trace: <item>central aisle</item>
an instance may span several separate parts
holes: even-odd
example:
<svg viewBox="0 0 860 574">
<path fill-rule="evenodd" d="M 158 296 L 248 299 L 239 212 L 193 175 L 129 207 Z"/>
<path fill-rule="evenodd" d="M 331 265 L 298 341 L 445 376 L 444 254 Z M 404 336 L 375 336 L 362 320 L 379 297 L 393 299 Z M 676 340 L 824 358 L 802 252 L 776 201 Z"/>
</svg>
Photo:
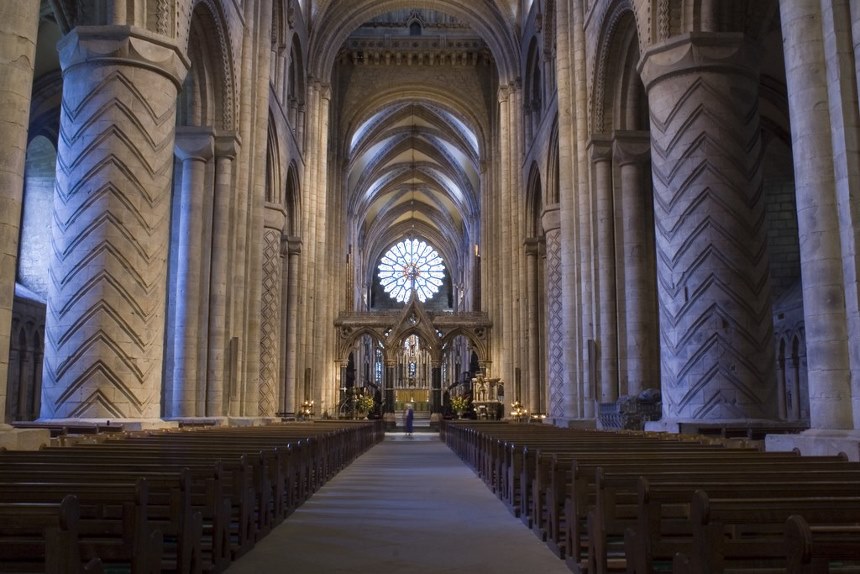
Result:
<svg viewBox="0 0 860 574">
<path fill-rule="evenodd" d="M 435 434 L 417 432 L 413 440 L 397 435 L 389 435 L 324 486 L 252 550 L 225 570 L 229 574 L 263 574 L 277 571 L 304 574 L 329 574 L 383 572 L 387 574 L 473 574 L 477 572 L 508 573 L 540 572 L 544 574 L 570 574 L 565 565 L 517 519 L 506 508 L 485 485 Z"/>
</svg>

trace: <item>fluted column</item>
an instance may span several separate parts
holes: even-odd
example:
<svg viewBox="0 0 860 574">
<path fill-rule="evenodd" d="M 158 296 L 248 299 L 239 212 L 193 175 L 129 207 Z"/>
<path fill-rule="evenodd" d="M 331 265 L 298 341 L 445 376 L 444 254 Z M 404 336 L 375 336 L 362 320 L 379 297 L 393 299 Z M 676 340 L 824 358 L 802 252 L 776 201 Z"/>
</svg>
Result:
<svg viewBox="0 0 860 574">
<path fill-rule="evenodd" d="M 230 274 L 231 214 L 235 205 L 235 191 L 233 177 L 234 165 L 239 143 L 235 134 L 223 134 L 215 137 L 215 196 L 213 210 L 212 254 L 210 276 L 209 322 L 209 342 L 206 384 L 206 408 L 202 415 L 207 416 L 222 416 L 227 414 L 226 395 L 226 363 L 227 343 L 226 336 L 230 328 L 229 322 L 230 318 L 228 291 Z"/>
<path fill-rule="evenodd" d="M 618 346 L 616 278 L 615 265 L 615 236 L 612 167 L 611 140 L 604 136 L 593 136 L 589 144 L 593 173 L 593 196 L 598 289 L 597 315 L 599 332 L 598 371 L 600 394 L 597 400 L 602 403 L 614 402 L 618 397 Z"/>
<path fill-rule="evenodd" d="M 540 238 L 527 238 L 525 243 L 527 294 L 527 307 L 528 365 L 529 363 L 527 386 L 528 390 L 526 406 L 530 412 L 542 412 L 540 397 L 540 380 L 539 339 L 540 331 L 539 324 L 540 314 L 538 304 L 538 259 L 540 251 Z"/>
<path fill-rule="evenodd" d="M 664 420 L 769 419 L 775 417 L 775 384 L 772 337 L 773 333 L 761 168 L 761 138 L 757 106 L 759 78 L 755 48 L 742 35 L 695 33 L 677 37 L 649 49 L 639 63 L 650 104 L 659 303 L 660 309 Z"/>
<path fill-rule="evenodd" d="M 127 27 L 77 28 L 59 42 L 60 59 L 64 72 L 63 95 L 54 206 L 53 247 L 46 327 L 46 351 L 42 417 L 156 418 L 160 416 L 167 263 L 176 99 L 188 65 L 176 48 L 145 31 Z"/>
<path fill-rule="evenodd" d="M 656 287 L 652 264 L 652 242 L 646 237 L 650 231 L 646 227 L 649 194 L 645 186 L 647 170 L 650 160 L 650 135 L 646 132 L 615 132 L 613 146 L 613 157 L 619 171 L 622 220 L 623 224 L 622 257 L 624 272 L 625 329 L 626 359 L 622 364 L 626 371 L 621 379 L 626 382 L 626 394 L 637 395 L 645 388 L 659 387 L 659 376 L 656 357 L 658 332 L 655 314 Z"/>
<path fill-rule="evenodd" d="M 203 203 L 206 179 L 206 165 L 214 152 L 214 138 L 211 130 L 198 128 L 178 128 L 176 136 L 175 153 L 182 163 L 179 217 L 175 302 L 174 359 L 172 383 L 173 387 L 173 398 L 172 411 L 175 416 L 196 416 L 202 413 L 202 404 L 198 404 L 199 388 L 202 380 L 198 371 L 200 349 L 199 333 L 201 300 L 201 286 L 203 223 Z"/>
<path fill-rule="evenodd" d="M 0 84 L 0 130 L 5 141 L 4 152 L 0 160 L 0 424 L 6 422 L 6 405 L 9 377 L 8 371 L 14 287 L 16 276 L 20 219 L 24 182 L 24 172 L 31 97 L 40 7 L 38 2 L 2 2 L 0 6 L 0 74 L 4 80 Z"/>
<path fill-rule="evenodd" d="M 298 371 L 296 366 L 298 338 L 297 334 L 298 322 L 298 300 L 300 265 L 300 257 L 302 246 L 301 238 L 291 236 L 286 238 L 287 266 L 287 292 L 286 296 L 287 304 L 284 309 L 286 336 L 286 352 L 283 387 L 283 412 L 296 412 L 296 396 Z"/>
<path fill-rule="evenodd" d="M 808 377 L 811 427 L 815 429 L 852 429 L 859 421 L 854 421 L 851 409 L 851 372 L 839 230 L 839 222 L 843 219 L 838 209 L 831 130 L 831 116 L 827 85 L 828 77 L 825 61 L 821 8 L 818 2 L 780 0 L 780 11 L 784 44 L 797 204 L 808 370 Z"/>
</svg>

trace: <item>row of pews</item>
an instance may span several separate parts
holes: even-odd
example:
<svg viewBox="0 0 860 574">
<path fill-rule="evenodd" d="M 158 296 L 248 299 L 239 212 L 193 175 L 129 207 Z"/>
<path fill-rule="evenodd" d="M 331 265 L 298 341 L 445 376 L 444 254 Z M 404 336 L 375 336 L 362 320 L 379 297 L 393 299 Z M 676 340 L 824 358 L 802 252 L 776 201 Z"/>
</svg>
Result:
<svg viewBox="0 0 860 574">
<path fill-rule="evenodd" d="M 562 429 L 552 425 L 443 422 L 441 437 L 534 532 L 574 573 L 603 574 L 608 572 L 698 574 L 729 572 L 736 574 L 804 573 L 860 573 L 860 463 L 849 462 L 842 456 L 800 456 L 794 453 L 765 453 L 751 447 L 730 447 L 723 441 L 680 435 Z"/>
<path fill-rule="evenodd" d="M 48 574 L 109 573 L 153 574 L 161 571 L 182 574 L 218 573 L 243 555 L 341 469 L 385 437 L 382 426 L 374 422 L 310 422 L 251 427 L 213 427 L 187 430 L 117 433 L 92 444 L 47 448 L 34 452 L 0 451 L 0 572 L 44 572 Z"/>
</svg>

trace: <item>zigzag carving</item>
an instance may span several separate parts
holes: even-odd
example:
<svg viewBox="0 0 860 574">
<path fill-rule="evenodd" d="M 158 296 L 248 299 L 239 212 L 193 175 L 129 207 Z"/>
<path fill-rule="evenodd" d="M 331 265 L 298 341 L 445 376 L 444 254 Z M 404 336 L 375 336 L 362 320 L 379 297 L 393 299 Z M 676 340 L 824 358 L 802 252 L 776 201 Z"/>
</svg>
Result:
<svg viewBox="0 0 860 574">
<path fill-rule="evenodd" d="M 690 82 L 682 77 L 660 82 L 651 96 L 666 102 L 658 91 L 669 85 L 675 103 L 662 120 L 651 113 L 655 222 L 661 326 L 661 360 L 673 417 L 717 416 L 730 411 L 749 416 L 767 416 L 766 392 L 761 383 L 770 383 L 772 371 L 770 285 L 765 228 L 764 190 L 759 181 L 762 157 L 756 102 L 742 108 L 729 92 L 739 88 L 723 76 L 713 81 L 706 74 Z M 682 87 L 680 99 L 674 94 Z"/>
<path fill-rule="evenodd" d="M 86 95 L 73 106 L 65 97 L 62 104 L 62 112 L 67 116 L 68 124 L 64 123 L 63 127 L 68 126 L 72 131 L 77 124 L 78 116 L 87 110 L 90 104 L 96 109 L 104 107 L 107 102 L 97 101 L 100 95 L 105 91 L 115 95 L 108 102 L 118 102 L 118 96 L 122 91 L 113 87 L 118 84 L 128 90 L 125 95 L 130 97 L 152 120 L 155 125 L 162 125 L 166 123 L 172 125 L 175 121 L 175 100 L 161 113 L 157 112 L 150 104 L 150 99 L 136 87 L 134 83 L 122 70 L 118 69 L 107 75 L 99 82 L 91 86 L 87 86 Z M 140 116 L 139 112 L 134 112 L 129 115 L 134 118 Z M 122 103 L 124 109 L 131 108 Z M 80 123 L 86 126 L 86 121 Z"/>
<path fill-rule="evenodd" d="M 100 391 L 96 391 L 89 396 L 68 414 L 70 418 L 86 418 L 89 411 L 94 408 L 93 416 L 102 416 L 106 413 L 110 418 L 121 418 L 125 415 Z"/>
<path fill-rule="evenodd" d="M 112 126 L 99 135 L 99 137 L 90 142 L 79 151 L 71 163 L 63 161 L 58 163 L 64 172 L 70 172 L 87 163 L 92 155 L 101 156 L 106 148 L 113 150 L 111 155 L 118 158 L 122 156 L 120 152 L 128 153 L 128 159 L 136 160 L 149 176 L 157 172 L 157 168 L 149 163 L 149 159 L 136 148 L 134 140 L 122 129 L 116 126 Z M 156 153 L 164 150 L 171 142 L 170 138 L 163 138 L 159 145 L 150 142 L 149 149 Z M 76 146 L 67 145 L 70 150 Z"/>
<path fill-rule="evenodd" d="M 166 217 L 153 223 L 147 220 L 141 212 L 130 200 L 127 194 L 123 192 L 112 182 L 107 182 L 102 186 L 91 191 L 80 205 L 62 221 L 57 219 L 57 212 L 53 213 L 54 228 L 64 232 L 70 227 L 75 224 L 79 217 L 90 209 L 98 209 L 97 202 L 103 201 L 110 205 L 113 201 L 127 211 L 123 213 L 132 215 L 135 219 L 134 223 L 150 235 L 161 230 L 162 225 L 166 224 Z M 67 208 L 69 201 L 64 201 Z M 147 206 L 152 208 L 151 204 Z"/>
<path fill-rule="evenodd" d="M 97 304 L 83 308 L 83 314 L 77 316 L 75 322 L 63 332 L 61 336 L 55 340 L 54 345 L 56 349 L 64 345 L 79 331 L 84 327 L 87 321 L 95 317 L 97 313 L 103 312 L 114 321 L 114 323 L 122 329 L 125 335 L 129 336 L 134 344 L 142 348 L 148 347 L 151 343 L 145 340 L 123 315 L 116 310 L 108 301 L 100 300 Z M 143 319 L 145 326 L 149 322 Z M 53 342 L 54 337 L 50 337 Z"/>
<path fill-rule="evenodd" d="M 68 94 L 84 94 L 78 102 L 65 97 L 63 102 L 52 240 L 51 293 L 46 334 L 46 388 L 60 391 L 46 393 L 53 399 L 48 407 L 61 417 L 79 415 L 123 417 L 158 416 L 164 321 L 163 314 L 170 211 L 170 185 L 172 168 L 176 97 L 148 98 L 136 85 L 167 94 L 175 87 L 164 75 L 136 70 L 133 78 L 119 67 L 91 86 L 82 74 L 71 74 L 66 81 L 71 85 Z"/>
<path fill-rule="evenodd" d="M 61 406 L 71 400 L 76 393 L 80 391 L 81 386 L 86 382 L 90 380 L 97 374 L 102 376 L 112 383 L 111 388 L 119 390 L 122 394 L 139 412 L 141 407 L 145 403 L 136 397 L 133 391 L 127 387 L 124 381 L 119 377 L 117 377 L 114 371 L 110 366 L 99 360 L 94 362 L 80 377 L 78 377 L 75 384 L 68 387 L 58 396 L 55 402 L 55 406 Z M 101 394 L 102 389 L 97 389 L 93 392 Z M 106 396 L 105 399 L 108 403 L 113 404 Z"/>
<path fill-rule="evenodd" d="M 68 185 L 67 190 L 60 183 L 69 178 L 58 157 L 58 185 L 55 191 L 65 205 L 82 195 L 87 185 L 91 184 L 92 180 L 100 180 L 95 175 L 103 169 L 108 173 L 114 175 L 110 168 L 114 168 L 127 179 L 123 180 L 133 186 L 133 191 L 146 200 L 146 205 L 151 208 L 157 208 L 167 199 L 157 194 L 153 196 L 145 184 L 139 180 L 133 170 L 111 154 L 108 154 L 105 158 L 99 161 L 76 181 Z M 165 170 L 173 168 L 173 155 L 163 161 L 164 165 L 155 175 L 160 178 Z M 114 177 L 113 182 L 121 178 Z"/>
</svg>

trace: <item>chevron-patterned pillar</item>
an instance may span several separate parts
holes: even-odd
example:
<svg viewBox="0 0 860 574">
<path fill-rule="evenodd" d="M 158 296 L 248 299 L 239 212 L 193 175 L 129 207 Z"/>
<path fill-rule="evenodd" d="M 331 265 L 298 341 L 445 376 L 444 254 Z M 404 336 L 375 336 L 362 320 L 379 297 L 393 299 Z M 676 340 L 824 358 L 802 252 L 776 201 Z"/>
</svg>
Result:
<svg viewBox="0 0 860 574">
<path fill-rule="evenodd" d="M 672 39 L 645 52 L 640 65 L 650 107 L 661 346 L 664 421 L 698 420 L 770 419 L 776 416 L 771 304 L 761 167 L 762 157 L 758 108 L 758 74 L 754 49 L 740 34 L 693 33 Z"/>
<path fill-rule="evenodd" d="M 167 263 L 177 94 L 187 70 L 187 62 L 175 47 L 146 31 L 125 27 L 77 27 L 58 44 L 64 79 L 53 220 L 53 249 L 48 300 L 42 418 L 160 418 Z"/>
</svg>

